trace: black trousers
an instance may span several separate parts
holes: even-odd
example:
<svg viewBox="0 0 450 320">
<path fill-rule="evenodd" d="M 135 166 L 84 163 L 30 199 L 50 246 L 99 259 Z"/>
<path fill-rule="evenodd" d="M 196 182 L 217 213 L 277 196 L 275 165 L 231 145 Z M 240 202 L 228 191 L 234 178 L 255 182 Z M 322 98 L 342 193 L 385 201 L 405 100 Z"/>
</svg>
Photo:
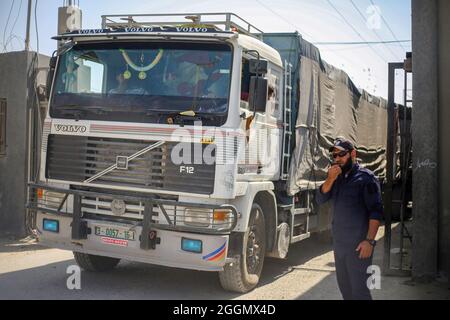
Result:
<svg viewBox="0 0 450 320">
<path fill-rule="evenodd" d="M 367 281 L 370 276 L 367 272 L 367 268 L 372 264 L 372 257 L 365 259 L 359 259 L 359 252 L 352 250 L 335 248 L 334 252 L 336 273 L 338 285 L 344 300 L 372 300 L 370 290 L 367 285 Z"/>
</svg>

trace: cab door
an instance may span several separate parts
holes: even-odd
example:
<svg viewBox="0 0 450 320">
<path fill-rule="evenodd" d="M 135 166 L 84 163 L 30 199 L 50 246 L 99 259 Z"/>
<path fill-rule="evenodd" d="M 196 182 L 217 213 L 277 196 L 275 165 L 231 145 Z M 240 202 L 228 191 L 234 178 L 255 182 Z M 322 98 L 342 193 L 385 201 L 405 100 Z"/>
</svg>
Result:
<svg viewBox="0 0 450 320">
<path fill-rule="evenodd" d="M 244 57 L 242 61 L 241 88 L 240 113 L 241 115 L 241 129 L 246 133 L 245 146 L 245 156 L 238 165 L 238 174 L 243 174 L 250 180 L 265 180 L 276 179 L 279 173 L 280 163 L 279 159 L 281 142 L 282 122 L 282 114 L 281 110 L 282 102 L 282 69 L 268 62 L 268 71 L 264 76 L 268 83 L 267 94 L 267 99 L 264 111 L 254 112 L 249 105 L 250 85 L 250 78 L 255 75 L 250 73 L 249 58 Z"/>
</svg>

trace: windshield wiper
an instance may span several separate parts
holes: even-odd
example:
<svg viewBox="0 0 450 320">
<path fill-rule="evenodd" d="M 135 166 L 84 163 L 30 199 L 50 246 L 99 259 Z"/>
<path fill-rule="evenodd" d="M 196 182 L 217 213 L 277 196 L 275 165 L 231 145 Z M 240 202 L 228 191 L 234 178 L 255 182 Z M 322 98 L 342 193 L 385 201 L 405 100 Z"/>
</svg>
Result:
<svg viewBox="0 0 450 320">
<path fill-rule="evenodd" d="M 77 122 L 78 121 L 79 121 L 81 116 L 83 116 L 87 113 L 86 112 L 85 110 L 81 110 L 78 106 L 62 106 L 55 109 L 62 115 L 69 116 L 73 116 Z"/>
<path fill-rule="evenodd" d="M 92 112 L 98 114 L 108 113 L 112 111 L 113 110 L 108 110 L 103 107 L 95 106 L 83 106 L 72 104 L 74 105 L 66 105 L 55 108 L 58 110 L 66 110 L 70 111 L 75 110 L 79 110 L 83 111 Z"/>
<path fill-rule="evenodd" d="M 63 110 L 61 113 L 62 115 L 67 116 L 73 116 L 76 121 L 79 121 L 81 117 L 85 115 L 86 113 L 84 111 L 80 110 Z"/>
<path fill-rule="evenodd" d="M 181 126 L 184 126 L 186 120 L 191 121 L 201 121 L 201 117 L 197 116 L 195 112 L 191 110 L 186 111 L 164 112 L 159 111 L 155 113 L 156 109 L 155 111 L 151 110 L 150 110 L 145 114 L 148 116 L 155 116 L 155 114 L 158 118 L 158 122 L 160 122 L 161 117 L 165 117 L 167 123 L 170 124 L 177 124 Z"/>
<path fill-rule="evenodd" d="M 76 121 L 80 120 L 80 116 L 85 116 L 87 112 L 90 112 L 98 115 L 102 115 L 107 114 L 111 112 L 110 110 L 105 110 L 105 108 L 96 106 L 83 106 L 72 104 L 74 105 L 68 105 L 57 107 L 56 110 L 57 110 L 63 114 L 67 115 L 71 115 L 74 116 Z"/>
<path fill-rule="evenodd" d="M 177 124 L 181 126 L 185 126 L 185 121 L 193 122 L 197 121 L 201 121 L 204 119 L 213 120 L 219 116 L 225 116 L 221 113 L 195 112 L 191 110 L 170 112 L 170 111 L 161 112 L 160 110 L 149 110 L 146 112 L 146 116 L 152 116 L 158 118 L 158 123 L 160 123 L 161 117 L 165 117 L 166 123 L 171 124 Z M 168 119 L 172 119 L 171 121 Z"/>
</svg>

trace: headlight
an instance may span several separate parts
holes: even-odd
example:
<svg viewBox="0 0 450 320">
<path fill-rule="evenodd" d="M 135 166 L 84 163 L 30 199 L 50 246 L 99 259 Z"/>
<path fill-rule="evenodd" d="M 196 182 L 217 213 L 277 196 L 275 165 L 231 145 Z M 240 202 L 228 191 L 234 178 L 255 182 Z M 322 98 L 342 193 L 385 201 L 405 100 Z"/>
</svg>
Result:
<svg viewBox="0 0 450 320">
<path fill-rule="evenodd" d="M 209 227 L 211 223 L 211 220 L 213 211 L 212 209 L 192 208 L 186 208 L 185 211 L 185 217 L 184 221 L 186 225 L 196 226 L 201 227 Z"/>
<path fill-rule="evenodd" d="M 226 228 L 230 227 L 232 220 L 232 213 L 231 209 L 217 209 L 193 208 L 185 208 L 185 219 L 184 221 L 186 225 L 202 227 L 222 228 Z"/>
<path fill-rule="evenodd" d="M 37 195 L 39 204 L 47 208 L 57 210 L 59 207 L 64 198 L 65 194 L 41 189 L 37 189 Z"/>
</svg>

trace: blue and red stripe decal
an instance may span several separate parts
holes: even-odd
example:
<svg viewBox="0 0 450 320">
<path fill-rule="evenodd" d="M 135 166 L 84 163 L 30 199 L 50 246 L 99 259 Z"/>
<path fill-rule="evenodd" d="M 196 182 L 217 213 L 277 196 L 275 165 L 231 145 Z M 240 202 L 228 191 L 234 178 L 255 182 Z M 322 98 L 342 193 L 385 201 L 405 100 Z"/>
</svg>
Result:
<svg viewBox="0 0 450 320">
<path fill-rule="evenodd" d="M 223 259 L 225 255 L 226 247 L 226 241 L 222 246 L 210 253 L 202 257 L 204 259 L 202 260 L 213 261 L 217 261 Z"/>
</svg>

